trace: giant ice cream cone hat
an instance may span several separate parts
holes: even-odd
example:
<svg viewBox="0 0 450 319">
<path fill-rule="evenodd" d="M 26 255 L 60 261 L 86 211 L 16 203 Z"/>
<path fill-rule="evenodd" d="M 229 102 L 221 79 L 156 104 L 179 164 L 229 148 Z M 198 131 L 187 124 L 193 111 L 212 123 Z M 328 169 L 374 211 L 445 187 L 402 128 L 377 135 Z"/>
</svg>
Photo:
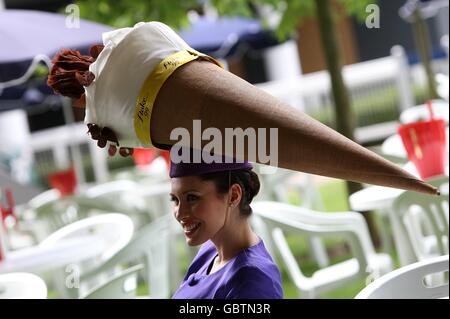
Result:
<svg viewBox="0 0 450 319">
<path fill-rule="evenodd" d="M 102 51 L 94 50 L 93 57 L 77 56 L 82 63 L 70 63 L 67 51 L 54 58 L 55 64 L 48 82 L 57 93 L 83 99 L 85 93 L 86 123 L 110 128 L 114 131 L 120 144 L 131 147 L 155 147 L 167 149 L 178 142 L 170 135 L 178 128 L 182 128 L 193 136 L 198 133 L 193 126 L 193 120 L 201 120 L 201 128 L 212 128 L 226 137 L 226 128 L 252 128 L 256 131 L 266 129 L 266 136 L 261 137 L 269 143 L 275 143 L 269 137 L 270 128 L 278 128 L 278 143 L 277 166 L 298 171 L 348 180 L 435 194 L 437 190 L 402 169 L 317 121 L 223 69 L 212 59 L 192 49 L 172 30 L 161 22 L 138 23 L 134 28 L 120 29 L 103 35 L 104 47 Z M 223 148 L 224 155 L 265 163 L 248 148 L 239 150 Z M 206 140 L 200 142 L 201 147 L 207 144 Z"/>
</svg>

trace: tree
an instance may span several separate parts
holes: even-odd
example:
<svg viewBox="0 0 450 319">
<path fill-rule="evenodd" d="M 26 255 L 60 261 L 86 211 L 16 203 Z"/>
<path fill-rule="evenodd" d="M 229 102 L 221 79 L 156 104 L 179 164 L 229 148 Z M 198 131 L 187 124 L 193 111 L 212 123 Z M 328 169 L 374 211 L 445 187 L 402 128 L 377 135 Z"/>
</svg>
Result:
<svg viewBox="0 0 450 319">
<path fill-rule="evenodd" d="M 328 70 L 330 76 L 334 101 L 336 125 L 338 131 L 345 136 L 353 140 L 353 132 L 355 127 L 354 116 L 349 95 L 342 76 L 342 65 L 335 25 L 335 19 L 337 14 L 336 5 L 340 5 L 348 15 L 354 15 L 359 18 L 364 18 L 366 14 L 366 7 L 374 2 L 373 0 L 263 0 L 210 0 L 209 5 L 213 6 L 220 15 L 233 15 L 254 16 L 257 10 L 252 10 L 259 6 L 265 6 L 281 13 L 281 19 L 276 31 L 279 38 L 283 39 L 291 35 L 301 21 L 307 17 L 316 17 L 320 27 L 321 39 Z M 129 26 L 143 20 L 158 20 L 177 28 L 188 24 L 186 12 L 190 9 L 201 9 L 197 0 L 156 0 L 148 1 L 108 0 L 93 1 L 79 0 L 81 16 L 86 18 L 120 27 Z M 359 183 L 347 182 L 348 192 L 352 193 L 363 188 Z M 375 242 L 379 242 L 372 222 L 365 214 Z"/>
<path fill-rule="evenodd" d="M 426 19 L 432 17 L 438 13 L 441 8 L 448 6 L 448 1 L 430 1 L 408 0 L 402 8 L 399 11 L 400 16 L 406 21 L 413 25 L 413 31 L 416 47 L 427 77 L 428 95 L 428 99 L 434 99 L 439 97 L 437 93 L 436 84 L 431 62 L 431 52 L 432 50 L 430 42 L 428 26 L 427 27 Z"/>
</svg>

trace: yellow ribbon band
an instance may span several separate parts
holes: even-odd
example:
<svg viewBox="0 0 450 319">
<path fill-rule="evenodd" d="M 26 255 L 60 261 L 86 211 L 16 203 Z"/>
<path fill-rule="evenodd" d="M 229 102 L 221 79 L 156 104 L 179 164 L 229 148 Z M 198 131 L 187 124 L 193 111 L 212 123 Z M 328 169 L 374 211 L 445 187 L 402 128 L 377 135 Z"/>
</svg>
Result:
<svg viewBox="0 0 450 319">
<path fill-rule="evenodd" d="M 210 61 L 222 67 L 220 63 L 208 56 L 192 49 L 180 51 L 162 60 L 148 77 L 142 86 L 135 106 L 134 119 L 134 128 L 137 136 L 142 144 L 149 146 L 152 146 L 150 131 L 150 124 L 152 109 L 158 93 L 164 83 L 177 68 L 200 57 Z"/>
</svg>

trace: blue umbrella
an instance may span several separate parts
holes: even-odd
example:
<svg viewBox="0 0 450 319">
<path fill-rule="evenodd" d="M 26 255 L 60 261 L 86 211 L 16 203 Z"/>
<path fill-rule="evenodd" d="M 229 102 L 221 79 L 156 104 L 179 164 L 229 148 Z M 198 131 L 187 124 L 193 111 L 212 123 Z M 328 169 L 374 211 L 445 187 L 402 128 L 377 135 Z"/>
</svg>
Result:
<svg viewBox="0 0 450 319">
<path fill-rule="evenodd" d="M 190 46 L 199 51 L 221 58 L 226 58 L 233 54 L 236 49 L 239 45 L 245 44 L 254 49 L 260 49 L 277 44 L 277 41 L 270 31 L 265 30 L 258 20 L 242 17 L 225 17 L 217 18 L 200 16 L 197 20 L 193 22 L 191 26 L 181 31 L 180 35 Z"/>
<path fill-rule="evenodd" d="M 9 109 L 22 108 L 31 105 L 41 105 L 45 96 L 55 97 L 51 94 L 51 90 L 46 86 L 45 81 L 34 83 L 31 89 L 26 83 L 29 78 L 36 63 L 36 58 L 50 64 L 49 59 L 62 48 L 77 49 L 84 52 L 92 45 L 102 43 L 102 33 L 112 30 L 110 27 L 91 22 L 80 20 L 76 27 L 71 27 L 70 22 L 66 16 L 48 12 L 25 10 L 1 10 L 0 15 L 0 101 L 0 111 Z M 85 178 L 81 164 L 81 156 L 77 147 L 71 146 L 73 156 L 78 179 L 82 182 Z M 64 115 L 66 123 L 73 123 L 73 115 L 71 111 L 70 101 L 66 99 L 58 99 L 58 104 L 63 104 Z M 44 104 L 49 105 L 48 100 Z"/>
<path fill-rule="evenodd" d="M 60 14 L 40 11 L 26 10 L 8 10 L 0 10 L 0 83 L 9 81 L 24 76 L 35 58 L 40 56 L 42 61 L 49 61 L 54 54 L 62 48 L 77 49 L 86 53 L 90 46 L 94 44 L 102 43 L 102 32 L 112 31 L 111 27 L 80 19 L 79 28 L 72 28 L 67 23 L 67 17 Z M 11 82 L 2 90 L 2 85 L 0 84 L 0 100 L 9 100 L 8 105 L 0 105 L 0 110 L 26 106 L 27 101 L 18 100 L 23 97 L 28 98 L 24 93 L 27 87 L 18 83 L 11 87 Z M 46 95 L 52 92 L 44 83 L 37 83 L 39 90 Z M 32 100 L 35 100 L 35 93 Z"/>
<path fill-rule="evenodd" d="M 45 54 L 52 57 L 61 47 L 84 49 L 93 44 L 102 43 L 101 33 L 113 30 L 107 26 L 83 20 L 80 20 L 79 28 L 72 28 L 66 25 L 66 16 L 59 14 L 39 11 L 25 10 L 4 10 L 0 12 L 0 41 L 1 45 L 0 56 L 0 64 L 23 61 L 29 61 L 39 54 Z"/>
</svg>

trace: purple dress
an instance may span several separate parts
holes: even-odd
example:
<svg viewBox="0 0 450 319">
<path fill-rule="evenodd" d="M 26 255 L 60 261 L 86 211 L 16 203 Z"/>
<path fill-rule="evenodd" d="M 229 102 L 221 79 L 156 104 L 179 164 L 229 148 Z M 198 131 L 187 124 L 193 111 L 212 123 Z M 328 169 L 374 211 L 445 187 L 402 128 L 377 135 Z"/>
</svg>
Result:
<svg viewBox="0 0 450 319">
<path fill-rule="evenodd" d="M 174 299 L 279 299 L 283 297 L 280 272 L 267 251 L 261 239 L 259 243 L 243 250 L 220 269 L 212 274 L 208 274 L 217 255 L 217 251 L 213 243 L 209 241 L 202 245 L 197 255 L 192 262 L 184 279 L 180 286 L 173 296 Z"/>
</svg>

